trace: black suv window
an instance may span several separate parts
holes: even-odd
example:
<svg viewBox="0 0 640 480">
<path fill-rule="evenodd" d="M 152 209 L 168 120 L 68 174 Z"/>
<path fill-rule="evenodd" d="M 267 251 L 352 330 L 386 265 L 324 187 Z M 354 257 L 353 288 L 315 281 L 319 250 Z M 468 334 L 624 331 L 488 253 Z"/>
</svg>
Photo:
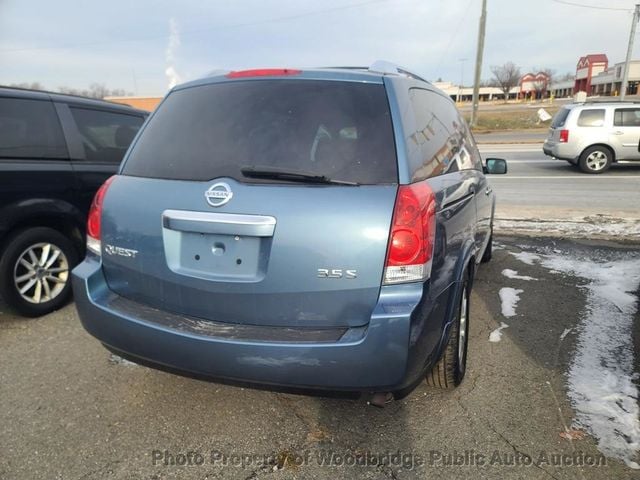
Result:
<svg viewBox="0 0 640 480">
<path fill-rule="evenodd" d="M 577 125 L 583 127 L 600 127 L 604 126 L 605 109 L 586 109 L 581 111 L 577 121 Z"/>
<path fill-rule="evenodd" d="M 614 126 L 640 127 L 640 108 L 629 108 L 625 109 L 616 109 L 614 115 Z"/>
<path fill-rule="evenodd" d="M 86 160 L 96 162 L 120 163 L 127 149 L 144 121 L 143 117 L 71 106 L 70 109 L 78 128 L 84 148 Z"/>
<path fill-rule="evenodd" d="M 27 158 L 56 159 L 68 157 L 67 148 L 59 121 L 53 105 L 50 101 L 7 98 L 0 98 L 0 158 Z"/>
<path fill-rule="evenodd" d="M 300 80 L 249 80 L 193 87 L 171 93 L 151 119 L 132 151 L 123 169 L 123 174 L 147 177 L 203 181 L 225 176 L 248 182 L 275 181 L 264 179 L 246 179 L 239 170 L 244 167 L 266 167 L 295 170 L 326 176 L 332 179 L 367 184 L 394 183 L 398 181 L 394 138 L 387 97 L 383 85 L 330 81 Z"/>
</svg>

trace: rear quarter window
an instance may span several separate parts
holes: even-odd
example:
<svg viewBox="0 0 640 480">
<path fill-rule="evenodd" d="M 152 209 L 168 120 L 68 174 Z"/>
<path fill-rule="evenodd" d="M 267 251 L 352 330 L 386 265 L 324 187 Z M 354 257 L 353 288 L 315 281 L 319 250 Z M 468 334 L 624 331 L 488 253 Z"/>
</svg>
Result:
<svg viewBox="0 0 640 480">
<path fill-rule="evenodd" d="M 561 108 L 554 116 L 551 124 L 551 128 L 556 128 L 563 127 L 565 124 L 568 116 L 571 110 L 567 108 Z"/>
<path fill-rule="evenodd" d="M 605 109 L 585 109 L 580 112 L 577 122 L 577 125 L 581 127 L 600 127 L 604 126 L 605 113 Z"/>
<path fill-rule="evenodd" d="M 9 98 L 0 98 L 0 158 L 22 158 L 53 159 L 68 158 L 68 153 L 66 144 L 55 108 L 50 101 Z"/>
<path fill-rule="evenodd" d="M 99 110 L 70 106 L 70 110 L 77 126 L 84 149 L 86 160 L 99 163 L 112 163 L 119 164 L 133 139 L 144 121 L 143 117 Z"/>
<path fill-rule="evenodd" d="M 412 182 L 420 181 L 432 177 L 467 169 L 476 169 L 482 164 L 465 122 L 458 113 L 455 107 L 449 99 L 437 93 L 419 88 L 411 88 L 408 93 L 415 120 L 414 131 L 409 133 L 407 141 Z"/>
<path fill-rule="evenodd" d="M 333 81 L 297 80 L 247 80 L 192 87 L 171 93 L 152 117 L 133 148 L 123 168 L 123 174 L 127 175 L 158 178 L 205 181 L 220 177 L 228 177 L 252 183 L 282 181 L 269 179 L 245 179 L 240 170 L 244 167 L 274 167 L 301 171 L 326 176 L 332 179 L 367 184 L 398 183 L 394 136 L 387 97 L 384 85 Z"/>
</svg>

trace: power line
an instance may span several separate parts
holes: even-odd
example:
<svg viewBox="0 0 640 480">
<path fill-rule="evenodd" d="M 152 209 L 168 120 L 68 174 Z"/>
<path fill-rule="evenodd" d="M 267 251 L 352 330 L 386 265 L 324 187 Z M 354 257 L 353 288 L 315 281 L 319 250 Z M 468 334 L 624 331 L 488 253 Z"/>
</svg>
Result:
<svg viewBox="0 0 640 480">
<path fill-rule="evenodd" d="M 436 71 L 440 71 L 440 68 L 445 57 L 448 53 L 455 39 L 460 37 L 460 28 L 465 20 L 470 11 L 471 3 L 472 5 L 473 0 L 469 0 L 468 4 L 464 10 L 464 14 L 460 15 L 459 22 L 453 30 L 450 38 L 445 49 L 440 58 L 437 64 Z"/>
<path fill-rule="evenodd" d="M 218 30 L 224 30 L 279 22 L 291 20 L 295 20 L 301 18 L 361 7 L 372 4 L 389 2 L 391 0 L 369 0 L 361 2 L 302 13 L 265 19 L 257 21 L 225 25 L 214 27 L 181 31 L 180 36 L 198 34 Z M 48 50 L 69 49 L 106 44 L 145 41 L 159 39 L 168 39 L 170 35 L 165 34 L 159 35 L 152 35 L 134 38 L 116 39 L 53 46 L 31 47 L 8 49 L 0 49 L 0 53 L 7 53 L 31 51 Z"/>
<path fill-rule="evenodd" d="M 631 8 L 625 8 L 607 7 L 595 5 L 584 4 L 572 2 L 565 0 L 550 0 L 553 2 L 565 5 L 577 7 L 595 9 L 600 10 L 623 11 L 631 12 L 634 10 Z"/>
</svg>

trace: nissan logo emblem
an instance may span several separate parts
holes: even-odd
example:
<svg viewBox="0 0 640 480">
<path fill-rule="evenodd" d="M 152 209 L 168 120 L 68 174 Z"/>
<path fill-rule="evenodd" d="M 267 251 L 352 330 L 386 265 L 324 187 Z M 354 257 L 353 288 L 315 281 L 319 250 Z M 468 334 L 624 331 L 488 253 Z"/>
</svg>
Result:
<svg viewBox="0 0 640 480">
<path fill-rule="evenodd" d="M 224 205 L 229 202 L 233 196 L 230 186 L 226 183 L 221 182 L 213 185 L 205 192 L 205 197 L 210 206 L 217 207 Z"/>
</svg>

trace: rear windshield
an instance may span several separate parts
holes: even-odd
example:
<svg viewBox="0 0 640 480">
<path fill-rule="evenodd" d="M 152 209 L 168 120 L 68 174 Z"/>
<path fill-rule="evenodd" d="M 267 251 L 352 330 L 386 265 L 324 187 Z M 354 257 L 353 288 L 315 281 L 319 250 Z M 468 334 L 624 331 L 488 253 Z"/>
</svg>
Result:
<svg viewBox="0 0 640 480">
<path fill-rule="evenodd" d="M 570 111 L 570 109 L 565 108 L 561 108 L 555 115 L 552 121 L 551 126 L 552 128 L 556 128 L 564 126 L 565 123 Z"/>
<path fill-rule="evenodd" d="M 228 177 L 247 182 L 272 182 L 277 180 L 246 179 L 239 170 L 244 167 L 288 169 L 326 176 L 332 179 L 367 184 L 394 183 L 398 182 L 394 139 L 387 97 L 383 85 L 342 82 L 302 80 L 252 80 L 193 87 L 171 93 L 145 128 L 127 160 L 122 173 L 126 175 L 158 178 L 205 181 L 220 177 Z"/>
</svg>

